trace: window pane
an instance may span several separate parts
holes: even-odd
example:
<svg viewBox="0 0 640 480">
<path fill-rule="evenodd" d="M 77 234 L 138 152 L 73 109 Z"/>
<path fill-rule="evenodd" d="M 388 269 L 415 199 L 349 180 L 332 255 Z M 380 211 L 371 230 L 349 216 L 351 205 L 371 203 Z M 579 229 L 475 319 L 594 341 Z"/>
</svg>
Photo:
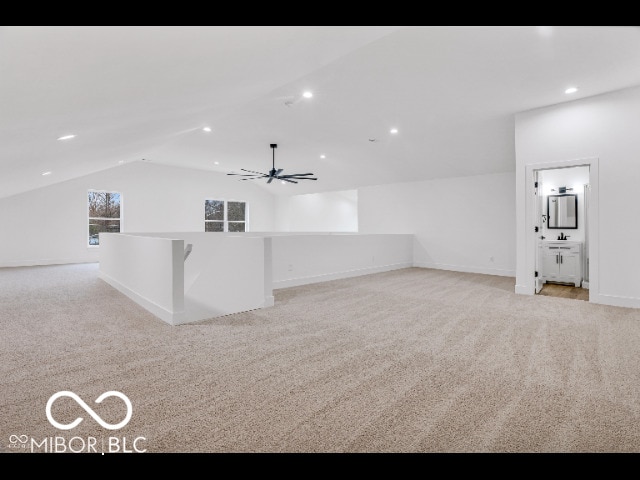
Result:
<svg viewBox="0 0 640 480">
<path fill-rule="evenodd" d="M 120 209 L 121 199 L 119 193 L 109 192 L 93 192 L 88 192 L 89 212 L 89 217 L 116 218 L 120 218 Z"/>
<path fill-rule="evenodd" d="M 98 220 L 89 218 L 89 245 L 99 245 L 99 234 L 103 232 L 114 233 L 120 233 L 120 220 Z"/>
<path fill-rule="evenodd" d="M 245 232 L 245 222 L 229 222 L 228 225 L 228 231 L 231 232 Z"/>
<path fill-rule="evenodd" d="M 224 220 L 224 202 L 215 200 L 205 200 L 205 220 Z"/>
<path fill-rule="evenodd" d="M 205 232 L 222 232 L 224 231 L 223 222 L 213 221 L 208 221 L 206 222 L 205 223 Z"/>
<path fill-rule="evenodd" d="M 228 202 L 228 213 L 227 211 L 228 216 L 227 221 L 245 221 L 245 202 Z"/>
</svg>

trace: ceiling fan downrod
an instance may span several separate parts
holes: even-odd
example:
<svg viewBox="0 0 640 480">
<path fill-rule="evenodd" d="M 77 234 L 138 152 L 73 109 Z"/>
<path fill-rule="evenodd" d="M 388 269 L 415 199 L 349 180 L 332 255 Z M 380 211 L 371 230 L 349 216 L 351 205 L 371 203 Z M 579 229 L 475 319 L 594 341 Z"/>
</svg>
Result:
<svg viewBox="0 0 640 480">
<path fill-rule="evenodd" d="M 270 144 L 270 148 L 272 149 L 272 165 L 271 176 L 275 176 L 276 172 L 275 167 L 275 149 L 277 148 L 277 144 Z"/>
</svg>

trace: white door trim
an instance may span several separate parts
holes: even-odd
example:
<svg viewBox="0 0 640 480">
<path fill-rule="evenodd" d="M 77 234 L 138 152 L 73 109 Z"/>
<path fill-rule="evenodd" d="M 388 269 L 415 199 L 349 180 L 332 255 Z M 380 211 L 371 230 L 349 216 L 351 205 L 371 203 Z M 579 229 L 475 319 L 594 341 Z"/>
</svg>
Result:
<svg viewBox="0 0 640 480">
<path fill-rule="evenodd" d="M 533 291 L 537 294 L 541 291 L 543 284 L 542 280 L 541 255 L 541 238 L 544 230 L 544 226 L 541 221 L 542 213 L 543 184 L 538 170 L 534 170 L 533 173 L 534 185 L 538 185 L 533 189 L 536 191 L 534 207 L 534 226 L 538 226 L 538 231 L 530 232 L 529 234 L 534 236 L 534 253 L 535 257 L 534 270 L 539 273 L 534 279 L 535 290 Z"/>
<path fill-rule="evenodd" d="M 535 293 L 535 250 L 534 237 L 531 233 L 535 225 L 534 171 L 582 166 L 589 166 L 589 182 L 591 186 L 591 196 L 588 214 L 589 230 L 589 263 L 590 267 L 589 276 L 589 301 L 595 303 L 611 303 L 600 298 L 599 281 L 599 157 L 578 159 L 525 165 L 525 177 L 526 181 L 525 192 L 525 226 L 527 234 L 525 236 L 526 284 L 517 286 L 516 293 L 532 295 Z"/>
</svg>

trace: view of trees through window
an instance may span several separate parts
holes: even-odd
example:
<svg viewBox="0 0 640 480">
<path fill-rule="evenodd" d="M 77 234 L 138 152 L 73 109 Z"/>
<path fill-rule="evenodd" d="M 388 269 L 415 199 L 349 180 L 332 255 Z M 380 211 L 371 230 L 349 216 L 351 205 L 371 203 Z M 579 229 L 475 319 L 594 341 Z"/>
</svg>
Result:
<svg viewBox="0 0 640 480">
<path fill-rule="evenodd" d="M 116 233 L 120 232 L 121 226 L 121 197 L 120 193 L 113 192 L 93 191 L 88 191 L 89 221 L 88 241 L 89 245 L 95 246 L 99 245 L 99 234 L 103 232 Z"/>
<path fill-rule="evenodd" d="M 246 232 L 246 202 L 215 200 L 205 200 L 205 232 Z"/>
</svg>

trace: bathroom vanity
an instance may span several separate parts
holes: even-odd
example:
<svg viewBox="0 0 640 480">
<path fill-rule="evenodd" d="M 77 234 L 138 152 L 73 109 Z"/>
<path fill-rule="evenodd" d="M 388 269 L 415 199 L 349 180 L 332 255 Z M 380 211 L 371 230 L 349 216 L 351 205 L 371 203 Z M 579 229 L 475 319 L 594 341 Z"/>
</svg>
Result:
<svg viewBox="0 0 640 480">
<path fill-rule="evenodd" d="M 540 242 L 540 256 L 541 276 L 543 282 L 552 282 L 573 284 L 577 287 L 580 287 L 582 282 L 582 243 L 573 241 L 559 240 L 557 241 L 544 241 Z"/>
</svg>

